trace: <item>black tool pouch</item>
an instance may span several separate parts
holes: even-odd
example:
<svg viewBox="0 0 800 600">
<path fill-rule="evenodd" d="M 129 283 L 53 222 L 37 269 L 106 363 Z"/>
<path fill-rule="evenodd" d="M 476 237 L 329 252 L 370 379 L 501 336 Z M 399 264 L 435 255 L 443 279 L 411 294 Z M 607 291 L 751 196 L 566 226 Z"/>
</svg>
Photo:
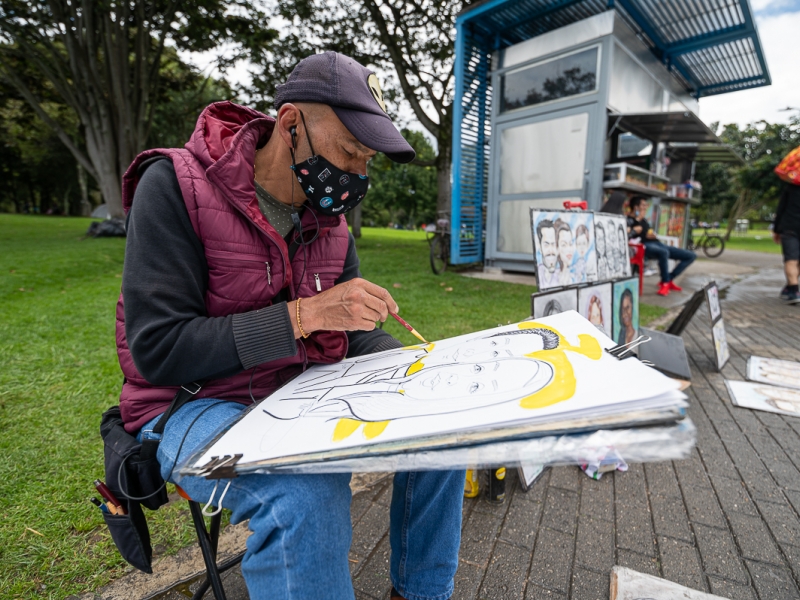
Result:
<svg viewBox="0 0 800 600">
<path fill-rule="evenodd" d="M 127 515 L 114 515 L 107 512 L 103 515 L 114 542 L 123 558 L 131 565 L 144 572 L 151 573 L 152 551 L 149 531 L 142 506 L 154 511 L 168 502 L 168 495 L 156 456 L 159 440 L 145 440 L 141 442 L 125 430 L 118 404 L 103 413 L 100 430 L 104 443 L 104 460 L 106 485 L 126 509 Z M 156 433 L 162 433 L 169 417 L 184 404 L 193 398 L 201 388 L 202 383 L 193 383 L 180 389 L 167 410 L 152 430 Z"/>
</svg>

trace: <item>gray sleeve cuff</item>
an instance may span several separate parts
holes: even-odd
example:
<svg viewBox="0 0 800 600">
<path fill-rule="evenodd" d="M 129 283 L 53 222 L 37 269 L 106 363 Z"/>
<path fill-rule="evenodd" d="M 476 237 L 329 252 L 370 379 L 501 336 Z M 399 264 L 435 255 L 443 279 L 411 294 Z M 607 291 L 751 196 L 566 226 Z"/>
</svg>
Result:
<svg viewBox="0 0 800 600">
<path fill-rule="evenodd" d="M 233 315 L 232 324 L 235 343 L 239 358 L 245 371 L 260 364 L 293 356 L 297 354 L 297 347 L 292 325 L 285 301 L 262 309 Z"/>
</svg>

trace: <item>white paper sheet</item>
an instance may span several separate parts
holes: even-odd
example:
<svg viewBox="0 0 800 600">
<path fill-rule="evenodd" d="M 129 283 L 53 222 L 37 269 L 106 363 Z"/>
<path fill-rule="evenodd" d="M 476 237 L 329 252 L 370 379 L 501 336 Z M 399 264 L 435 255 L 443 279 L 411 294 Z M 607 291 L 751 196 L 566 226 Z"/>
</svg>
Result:
<svg viewBox="0 0 800 600">
<path fill-rule="evenodd" d="M 752 382 L 725 380 L 732 403 L 737 406 L 781 414 L 788 416 L 800 416 L 800 390 Z"/>
<path fill-rule="evenodd" d="M 313 367 L 255 406 L 182 470 L 205 464 L 214 456 L 242 454 L 239 465 L 255 462 L 264 464 L 287 457 L 331 452 L 342 458 L 368 446 L 503 427 L 508 428 L 531 422 L 563 421 L 566 416 L 621 415 L 631 411 L 680 406 L 684 397 L 677 389 L 679 384 L 634 359 L 620 360 L 601 350 L 615 344 L 574 310 L 554 316 L 442 340 L 426 346 L 415 346 Z"/>
<path fill-rule="evenodd" d="M 756 356 L 752 356 L 748 358 L 747 369 L 747 379 L 752 381 L 788 387 L 796 389 L 800 389 L 800 362 L 791 361 L 760 357 Z"/>
</svg>

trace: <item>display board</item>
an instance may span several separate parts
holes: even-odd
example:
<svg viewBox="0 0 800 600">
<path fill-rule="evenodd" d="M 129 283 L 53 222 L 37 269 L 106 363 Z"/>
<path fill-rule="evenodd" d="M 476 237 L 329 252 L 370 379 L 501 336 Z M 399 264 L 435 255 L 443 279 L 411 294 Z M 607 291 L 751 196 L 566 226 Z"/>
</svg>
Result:
<svg viewBox="0 0 800 600">
<path fill-rule="evenodd" d="M 746 376 L 748 380 L 775 385 L 784 386 L 800 390 L 800 362 L 754 356 L 750 356 L 747 363 L 747 367 Z"/>
<path fill-rule="evenodd" d="M 800 416 L 800 390 L 759 383 L 740 381 L 725 381 L 732 403 L 737 406 L 781 414 L 788 416 Z"/>
<path fill-rule="evenodd" d="M 594 212 L 560 211 L 531 209 L 531 222 L 538 286 L 541 291 L 561 287 L 597 281 L 598 277 L 597 257 L 595 235 Z"/>
<path fill-rule="evenodd" d="M 712 335 L 718 371 L 721 371 L 724 366 L 730 358 L 729 349 L 723 320 L 721 317 L 712 327 Z"/>
</svg>

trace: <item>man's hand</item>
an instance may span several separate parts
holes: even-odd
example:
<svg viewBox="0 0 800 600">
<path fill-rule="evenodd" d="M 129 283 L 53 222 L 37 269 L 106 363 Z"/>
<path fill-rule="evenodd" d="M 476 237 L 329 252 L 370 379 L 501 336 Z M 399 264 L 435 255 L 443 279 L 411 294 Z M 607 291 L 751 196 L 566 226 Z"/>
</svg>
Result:
<svg viewBox="0 0 800 600">
<path fill-rule="evenodd" d="M 358 278 L 338 285 L 315 296 L 302 299 L 300 306 L 300 319 L 306 335 L 319 330 L 338 331 L 373 330 L 377 321 L 385 322 L 390 312 L 397 314 L 399 307 L 387 290 L 361 278 Z M 300 337 L 296 316 L 296 303 L 291 301 L 288 305 L 296 339 Z"/>
<path fill-rule="evenodd" d="M 781 243 L 781 234 L 773 232 L 772 236 L 773 238 L 774 243 L 779 244 Z"/>
</svg>

